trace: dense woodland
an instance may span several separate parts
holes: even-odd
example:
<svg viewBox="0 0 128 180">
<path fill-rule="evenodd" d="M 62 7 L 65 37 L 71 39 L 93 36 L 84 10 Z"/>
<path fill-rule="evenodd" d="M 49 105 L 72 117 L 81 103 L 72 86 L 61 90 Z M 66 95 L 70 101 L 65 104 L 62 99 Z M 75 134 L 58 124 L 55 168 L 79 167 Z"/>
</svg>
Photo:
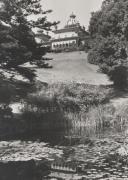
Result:
<svg viewBox="0 0 128 180">
<path fill-rule="evenodd" d="M 99 65 L 102 72 L 107 74 L 112 81 L 114 82 L 115 86 L 119 88 L 123 88 L 126 86 L 127 82 L 128 59 L 128 1 L 126 0 L 104 0 L 102 6 L 100 10 L 92 13 L 92 16 L 90 21 L 89 30 L 91 38 L 91 49 L 88 56 L 88 60 L 90 63 L 97 64 Z"/>
</svg>

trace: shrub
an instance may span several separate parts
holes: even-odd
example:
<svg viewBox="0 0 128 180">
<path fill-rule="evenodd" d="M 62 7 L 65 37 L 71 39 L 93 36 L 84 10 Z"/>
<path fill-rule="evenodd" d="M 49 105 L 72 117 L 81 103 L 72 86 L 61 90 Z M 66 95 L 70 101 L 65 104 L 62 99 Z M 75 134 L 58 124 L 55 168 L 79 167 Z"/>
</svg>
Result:
<svg viewBox="0 0 128 180">
<path fill-rule="evenodd" d="M 92 106 L 95 107 L 99 105 L 99 104 L 103 104 L 107 101 L 109 100 L 109 89 L 106 89 L 106 87 L 102 86 L 89 85 L 85 84 L 70 83 L 70 84 L 59 83 L 57 84 L 51 84 L 38 89 L 41 89 L 35 93 L 30 94 L 24 103 L 24 107 L 22 111 L 22 118 L 26 123 L 26 125 L 28 129 L 28 131 L 36 132 L 41 132 L 41 133 L 45 130 L 49 129 L 50 131 L 61 130 L 61 132 L 66 130 L 66 132 L 72 128 L 76 127 L 76 128 L 80 127 L 80 123 L 84 123 L 82 125 L 86 125 L 86 121 L 87 113 Z M 90 122 L 91 124 L 91 120 L 90 118 Z"/>
<path fill-rule="evenodd" d="M 109 90 L 102 86 L 89 85 L 85 84 L 71 83 L 67 84 L 62 83 L 58 84 L 52 84 L 45 88 L 40 91 L 45 94 L 46 94 L 46 92 L 50 94 L 53 94 L 54 97 L 56 97 L 56 101 L 58 102 L 60 108 L 65 110 L 76 111 L 76 110 L 80 111 L 83 107 L 87 110 L 90 106 L 99 104 L 104 103 L 109 100 Z"/>
<path fill-rule="evenodd" d="M 34 93 L 28 96 L 25 103 L 24 110 L 23 110 L 27 115 L 27 111 L 31 112 L 36 114 L 33 116 L 41 117 L 44 112 L 48 112 L 59 111 L 63 113 L 68 112 L 78 113 L 82 111 L 83 110 L 83 108 L 86 113 L 90 107 L 95 105 L 96 106 L 103 103 L 107 102 L 109 99 L 109 89 L 107 89 L 101 86 L 89 85 L 73 83 L 68 84 L 64 84 L 60 83 L 61 84 L 53 84 L 43 87 L 42 88 L 39 92 Z"/>
<path fill-rule="evenodd" d="M 127 73 L 127 67 L 122 65 L 118 66 L 116 66 L 111 69 L 108 74 L 110 79 L 110 80 L 114 82 L 115 87 L 122 89 L 124 89 L 127 85 L 127 80 L 128 76 L 127 78 L 128 71 Z"/>
<path fill-rule="evenodd" d="M 92 64 L 98 65 L 99 63 L 99 58 L 98 53 L 96 49 L 91 49 L 88 54 L 88 61 L 91 65 Z"/>
</svg>

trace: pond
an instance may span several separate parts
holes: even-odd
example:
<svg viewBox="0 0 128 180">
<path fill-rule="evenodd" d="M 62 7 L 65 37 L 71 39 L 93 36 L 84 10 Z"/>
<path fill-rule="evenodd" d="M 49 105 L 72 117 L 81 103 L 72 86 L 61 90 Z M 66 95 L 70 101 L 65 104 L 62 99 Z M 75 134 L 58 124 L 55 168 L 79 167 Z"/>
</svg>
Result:
<svg viewBox="0 0 128 180">
<path fill-rule="evenodd" d="M 125 128 L 121 131 L 114 129 L 108 129 L 101 131 L 96 132 L 92 129 L 80 127 L 77 130 L 71 129 L 62 134 L 62 133 L 57 135 L 61 137 L 58 138 L 58 142 L 52 143 L 48 142 L 36 141 L 0 141 L 0 160 L 4 161 L 8 160 L 11 161 L 28 160 L 33 159 L 37 160 L 46 159 L 50 162 L 51 170 L 48 175 L 43 177 L 43 180 L 90 180 L 94 179 L 96 180 L 100 179 L 113 180 L 124 179 L 122 180 L 128 179 L 128 161 L 127 157 L 128 151 L 128 147 L 127 134 Z M 53 139 L 53 133 L 50 139 Z"/>
<path fill-rule="evenodd" d="M 51 179 L 53 178 L 59 180 L 59 179 L 64 180 L 72 180 L 70 179 L 76 180 L 74 179 L 80 180 L 89 179 L 87 180 L 96 179 L 116 179 L 114 180 L 121 179 L 128 179 L 128 163 L 127 154 L 128 152 L 127 139 L 124 133 L 125 132 L 114 132 L 114 130 L 110 130 L 103 133 L 97 134 L 94 136 L 89 137 L 85 138 L 81 137 L 80 142 L 76 141 L 76 143 L 72 142 L 75 139 L 70 139 L 70 143 L 66 146 L 55 146 L 58 147 L 61 151 L 62 149 L 63 153 L 60 158 L 56 158 L 54 163 L 56 164 L 56 167 L 46 179 Z M 69 171 L 75 166 L 76 170 L 73 174 Z"/>
</svg>

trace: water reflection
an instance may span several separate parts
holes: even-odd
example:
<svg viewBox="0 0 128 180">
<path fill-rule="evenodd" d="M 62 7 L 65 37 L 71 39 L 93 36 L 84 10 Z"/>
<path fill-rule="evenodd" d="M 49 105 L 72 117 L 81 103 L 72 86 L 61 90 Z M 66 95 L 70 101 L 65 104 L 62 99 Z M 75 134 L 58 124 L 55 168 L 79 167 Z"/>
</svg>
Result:
<svg viewBox="0 0 128 180">
<path fill-rule="evenodd" d="M 120 134 L 120 136 L 125 138 L 125 135 L 126 137 L 128 133 L 127 132 L 128 127 L 126 126 L 115 126 L 103 128 L 104 127 L 86 126 L 81 125 L 77 126 L 72 126 L 67 123 L 67 125 L 63 127 L 65 128 L 63 129 L 54 131 L 50 131 L 45 134 L 49 139 L 50 141 L 51 139 L 54 145 L 54 141 L 59 144 L 62 145 L 71 145 L 83 143 L 87 143 L 92 139 L 102 139 L 107 137 L 108 138 L 114 136 L 116 137 L 117 136 Z"/>
<path fill-rule="evenodd" d="M 128 178 L 128 166 L 127 168 L 128 162 L 127 157 L 124 158 L 119 156 L 118 152 L 117 154 L 117 149 L 124 145 L 125 140 L 126 142 L 127 136 L 127 128 L 122 126 L 121 128 L 117 127 L 103 129 L 84 127 L 78 126 L 80 127 L 67 127 L 66 131 L 62 135 L 61 142 L 63 139 L 63 143 L 60 145 L 58 145 L 59 149 L 63 149 L 63 154 L 61 158 L 54 160 L 59 164 L 63 164 L 67 165 L 65 166 L 70 168 L 74 163 L 78 171 L 74 174 L 73 174 L 66 172 L 62 172 L 62 168 L 60 167 L 60 171 L 51 171 L 51 174 L 46 178 L 49 179 L 49 180 L 53 178 L 57 179 L 66 180 L 70 179 L 77 180 L 104 179 L 108 179 L 106 180 L 113 179 L 115 180 L 120 179 L 127 180 Z"/>
<path fill-rule="evenodd" d="M 29 141 L 19 142 L 5 142 L 1 144 L 1 158 L 5 157 L 5 149 L 6 151 L 6 158 L 16 158 L 20 161 L 19 157 L 26 158 L 25 153 L 30 159 L 32 158 L 39 159 L 44 158 L 48 159 L 51 164 L 56 164 L 56 169 L 52 168 L 48 176 L 42 178 L 48 180 L 54 179 L 57 180 L 76 180 L 89 180 L 96 179 L 94 180 L 105 179 L 109 180 L 113 179 L 116 180 L 120 179 L 127 180 L 128 178 L 128 163 L 127 154 L 123 157 L 119 156 L 119 152 L 120 147 L 125 148 L 125 144 L 128 149 L 128 144 L 127 140 L 128 138 L 128 134 L 127 127 L 121 126 L 110 127 L 104 128 L 92 126 L 86 126 L 82 124 L 73 126 L 71 123 L 66 123 L 61 129 L 59 128 L 47 131 L 43 131 L 32 133 L 26 135 L 26 139 L 34 139 L 30 143 Z M 75 172 L 71 172 L 72 168 Z M 42 143 L 45 141 L 46 143 Z M 36 140 L 39 139 L 39 141 Z"/>
<path fill-rule="evenodd" d="M 42 127 L 36 126 L 38 121 L 34 119 L 35 124 L 34 124 L 34 133 L 30 131 L 29 133 L 25 134 L 21 137 L 26 140 L 30 139 L 34 141 L 38 141 L 38 147 L 36 150 L 35 146 L 37 147 L 37 142 L 34 146 L 36 154 L 41 146 L 41 141 L 50 143 L 50 148 L 52 148 L 52 154 L 49 155 L 47 150 L 44 152 L 43 156 L 48 158 L 52 156 L 52 163 L 58 164 L 57 171 L 52 169 L 48 176 L 43 178 L 43 180 L 47 179 L 48 180 L 52 179 L 65 180 L 71 179 L 75 180 L 80 180 L 105 179 L 109 180 L 110 179 L 124 179 L 122 180 L 128 179 L 128 169 L 127 164 L 128 166 L 127 154 L 125 157 L 121 157 L 118 153 L 118 149 L 122 146 L 124 150 L 124 145 L 128 144 L 127 142 L 128 136 L 127 126 L 120 124 L 118 120 L 113 126 L 109 126 L 105 127 L 94 123 L 88 124 L 77 119 L 76 120 L 68 121 L 63 118 L 60 120 L 61 115 L 59 112 L 59 118 L 57 118 L 58 113 L 53 117 L 53 113 L 47 116 L 43 116 L 45 121 L 51 123 L 51 119 L 57 120 L 52 122 L 52 124 L 49 129 L 45 130 L 44 126 L 44 122 L 43 120 Z M 74 166 L 75 164 L 76 173 L 69 173 L 69 169 Z M 62 152 L 59 157 L 54 155 L 58 149 Z M 42 155 L 42 150 L 44 149 L 44 145 L 40 149 L 39 155 Z M 61 122 L 61 129 L 59 125 L 58 127 L 58 122 Z M 32 146 L 35 143 L 31 142 Z M 47 146 L 46 144 L 46 149 L 49 150 Z M 61 168 L 65 166 L 67 168 Z M 39 121 L 42 122 L 42 119 Z M 28 148 L 27 153 L 28 155 Z M 28 126 L 29 129 L 29 123 Z"/>
</svg>

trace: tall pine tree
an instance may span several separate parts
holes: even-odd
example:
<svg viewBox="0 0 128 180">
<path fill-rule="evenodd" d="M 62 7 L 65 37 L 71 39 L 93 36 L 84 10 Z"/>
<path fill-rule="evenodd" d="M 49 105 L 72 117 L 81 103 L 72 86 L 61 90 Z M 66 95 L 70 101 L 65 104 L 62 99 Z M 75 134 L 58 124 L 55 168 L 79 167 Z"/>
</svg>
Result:
<svg viewBox="0 0 128 180">
<path fill-rule="evenodd" d="M 0 68 L 10 72 L 13 71 L 13 72 L 17 72 L 21 74 L 25 77 L 32 81 L 35 75 L 33 71 L 29 69 L 22 66 L 20 66 L 27 62 L 35 63 L 41 61 L 42 61 L 42 56 L 46 53 L 46 49 L 37 44 L 35 40 L 35 35 L 32 30 L 33 28 L 37 28 L 41 30 L 45 30 L 50 31 L 52 26 L 53 26 L 57 23 L 55 22 L 52 23 L 47 20 L 47 16 L 46 15 L 51 12 L 51 10 L 45 11 L 43 11 L 41 3 L 41 0 L 0 0 Z M 32 20 L 31 16 L 36 16 L 36 20 Z"/>
</svg>

